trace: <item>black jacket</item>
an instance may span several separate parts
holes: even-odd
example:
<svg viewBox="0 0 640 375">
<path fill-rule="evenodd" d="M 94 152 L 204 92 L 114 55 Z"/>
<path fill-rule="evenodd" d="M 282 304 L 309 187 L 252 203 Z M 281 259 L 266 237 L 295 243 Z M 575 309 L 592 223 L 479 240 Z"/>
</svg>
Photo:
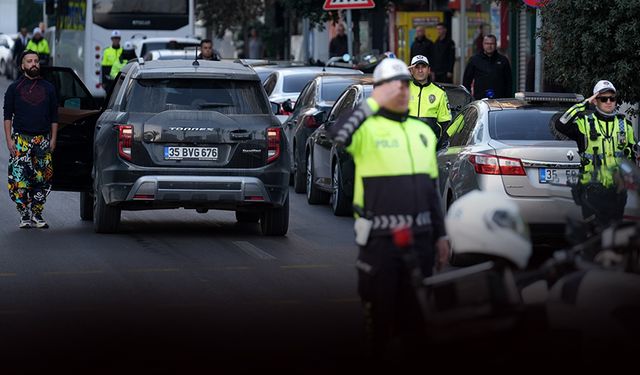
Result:
<svg viewBox="0 0 640 375">
<path fill-rule="evenodd" d="M 455 43 L 449 37 L 441 40 L 439 39 L 432 45 L 432 57 L 429 59 L 432 71 L 435 73 L 453 73 L 453 71 L 455 60 Z"/>
<path fill-rule="evenodd" d="M 342 56 L 348 52 L 348 39 L 346 34 L 341 36 L 337 35 L 330 41 L 329 50 L 329 57 Z"/>
<path fill-rule="evenodd" d="M 410 59 L 417 55 L 422 55 L 426 57 L 431 62 L 432 57 L 433 43 L 431 40 L 425 37 L 426 38 L 416 38 L 411 46 L 411 53 Z"/>
<path fill-rule="evenodd" d="M 473 81 L 473 95 L 475 99 L 481 99 L 487 97 L 487 90 L 492 90 L 494 94 L 493 98 L 503 98 L 512 97 L 512 80 L 510 64 L 506 57 L 496 52 L 492 56 L 488 56 L 484 52 L 475 55 L 470 59 L 465 70 L 463 78 L 463 84 L 467 89 L 471 90 Z"/>
<path fill-rule="evenodd" d="M 21 38 L 20 39 L 19 35 L 15 41 L 12 52 L 12 56 L 17 66 L 20 66 L 21 62 L 19 59 L 22 53 L 25 49 L 30 39 L 26 37 L 26 43 L 23 44 Z"/>
</svg>

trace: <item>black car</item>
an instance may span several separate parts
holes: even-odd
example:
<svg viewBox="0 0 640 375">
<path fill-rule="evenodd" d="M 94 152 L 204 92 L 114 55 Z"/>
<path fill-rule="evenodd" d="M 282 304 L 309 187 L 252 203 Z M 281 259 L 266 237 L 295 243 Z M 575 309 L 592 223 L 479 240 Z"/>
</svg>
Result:
<svg viewBox="0 0 640 375">
<path fill-rule="evenodd" d="M 288 188 L 290 165 L 286 139 L 263 90 L 258 76 L 250 67 L 241 63 L 202 61 L 197 66 L 186 60 L 147 61 L 136 60 L 123 68 L 102 112 L 83 109 L 82 103 L 93 100 L 73 71 L 66 70 L 74 76 L 56 85 L 61 91 L 66 84 L 79 88 L 78 97 L 61 97 L 61 102 L 77 107 L 67 121 L 61 111 L 55 164 L 54 189 L 82 191 L 81 217 L 86 220 L 93 218 L 95 230 L 100 233 L 117 232 L 122 210 L 137 210 L 179 208 L 195 209 L 202 214 L 210 209 L 234 210 L 238 221 L 259 222 L 264 235 L 284 235 L 288 228 L 289 209 Z M 73 175 L 66 176 L 60 165 L 75 166 Z M 50 73 L 55 81 L 56 70 Z"/>
<path fill-rule="evenodd" d="M 306 187 L 307 199 L 310 204 L 319 204 L 324 203 L 328 200 L 335 215 L 344 216 L 351 214 L 355 168 L 351 157 L 344 148 L 336 145 L 331 138 L 327 136 L 326 128 L 332 125 L 343 114 L 351 110 L 371 95 L 373 88 L 372 82 L 363 82 L 349 86 L 336 101 L 329 114 L 326 122 L 310 135 L 307 141 L 305 149 L 306 169 Z M 447 94 L 451 111 L 454 117 L 467 104 L 471 102 L 472 98 L 468 91 L 462 86 L 450 84 L 438 84 L 444 88 Z"/>
<path fill-rule="evenodd" d="M 293 183 L 294 189 L 297 193 L 304 193 L 306 189 L 306 168 L 305 147 L 307 139 L 326 119 L 329 112 L 335 101 L 346 88 L 353 84 L 370 82 L 371 78 L 361 75 L 319 75 L 308 83 L 301 92 L 290 117 L 284 122 L 283 127 L 289 141 L 292 164 Z"/>
</svg>

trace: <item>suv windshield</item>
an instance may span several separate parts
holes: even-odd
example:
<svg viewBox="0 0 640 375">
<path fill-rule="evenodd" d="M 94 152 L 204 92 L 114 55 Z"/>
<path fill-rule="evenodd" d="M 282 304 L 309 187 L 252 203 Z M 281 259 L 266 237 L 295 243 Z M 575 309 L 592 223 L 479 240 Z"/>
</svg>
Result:
<svg viewBox="0 0 640 375">
<path fill-rule="evenodd" d="M 555 140 L 562 139 L 557 136 L 554 128 L 556 119 L 563 114 L 563 110 L 557 109 L 528 109 L 512 110 L 492 111 L 489 115 L 489 134 L 492 139 L 501 140 Z"/>
<path fill-rule="evenodd" d="M 201 110 L 216 111 L 226 115 L 255 114 L 269 114 L 270 110 L 261 88 L 259 81 L 202 79 L 137 79 L 128 93 L 124 111 L 134 112 L 159 113 L 168 110 Z"/>
</svg>

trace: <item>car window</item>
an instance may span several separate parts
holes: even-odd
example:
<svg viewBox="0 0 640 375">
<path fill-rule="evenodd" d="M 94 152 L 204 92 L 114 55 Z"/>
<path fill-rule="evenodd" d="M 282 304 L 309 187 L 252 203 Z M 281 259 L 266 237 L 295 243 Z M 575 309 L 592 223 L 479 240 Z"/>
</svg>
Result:
<svg viewBox="0 0 640 375">
<path fill-rule="evenodd" d="M 56 89 L 58 104 L 61 107 L 79 109 L 96 109 L 97 106 L 92 96 L 86 88 L 82 84 L 80 80 L 70 69 L 56 70 L 43 69 L 42 74 L 43 78 L 52 83 Z"/>
<path fill-rule="evenodd" d="M 532 109 L 510 110 L 489 112 L 489 133 L 492 139 L 501 140 L 555 140 L 560 139 L 554 129 L 557 118 L 562 115 L 563 111 L 556 109 L 542 109 L 530 108 Z"/>
<path fill-rule="evenodd" d="M 119 74 L 118 78 L 112 91 L 111 92 L 109 100 L 107 107 L 108 109 L 112 109 L 115 103 L 115 100 L 118 95 L 118 93 L 120 90 L 124 81 L 125 74 Z"/>
<path fill-rule="evenodd" d="M 303 108 L 307 108 L 312 105 L 315 97 L 315 93 L 316 87 L 315 81 L 312 81 L 304 88 L 297 100 L 295 104 L 293 115 L 295 118 Z"/>
<path fill-rule="evenodd" d="M 458 146 L 462 146 L 466 145 L 471 137 L 472 132 L 475 127 L 478 116 L 477 109 L 474 107 L 468 107 L 460 116 L 456 117 L 455 123 L 458 123 L 459 120 L 464 122 L 462 129 L 453 136 L 450 143 L 452 147 Z"/>
<path fill-rule="evenodd" d="M 265 91 L 267 93 L 267 97 L 271 95 L 275 87 L 277 79 L 277 77 L 276 73 L 273 73 L 267 77 L 263 84 Z"/>
<path fill-rule="evenodd" d="M 299 74 L 284 76 L 283 83 L 283 92 L 291 93 L 300 92 L 308 82 L 314 78 L 318 73 L 310 73 L 308 74 Z"/>
<path fill-rule="evenodd" d="M 258 81 L 207 79 L 137 79 L 129 91 L 125 103 L 124 111 L 133 112 L 158 113 L 168 110 L 192 110 L 215 111 L 228 115 L 251 114 L 269 114 L 271 110 L 266 99 L 263 95 Z"/>
<path fill-rule="evenodd" d="M 321 92 L 320 97 L 325 101 L 335 101 L 353 81 L 346 79 L 344 80 L 327 82 L 323 82 L 321 86 Z"/>
<path fill-rule="evenodd" d="M 349 110 L 353 108 L 356 99 L 356 95 L 357 91 L 354 87 L 345 93 L 341 98 L 340 101 L 335 104 L 333 111 L 331 115 L 332 116 L 331 120 L 334 121 Z"/>
<path fill-rule="evenodd" d="M 445 87 L 446 92 L 449 105 L 452 116 L 456 116 L 465 105 L 469 104 L 472 100 L 472 98 L 468 92 L 463 89 L 459 87 Z"/>
</svg>

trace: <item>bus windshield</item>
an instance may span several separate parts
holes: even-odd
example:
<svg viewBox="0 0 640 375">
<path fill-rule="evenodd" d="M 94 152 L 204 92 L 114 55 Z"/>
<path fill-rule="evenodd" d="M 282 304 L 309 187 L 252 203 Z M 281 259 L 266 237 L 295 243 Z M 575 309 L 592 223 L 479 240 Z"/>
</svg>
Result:
<svg viewBox="0 0 640 375">
<path fill-rule="evenodd" d="M 147 15 L 154 14 L 163 14 L 186 15 L 188 10 L 188 0 L 178 1 L 141 0 L 94 0 L 93 5 L 93 11 L 95 15 L 104 14 L 143 14 Z"/>
</svg>

